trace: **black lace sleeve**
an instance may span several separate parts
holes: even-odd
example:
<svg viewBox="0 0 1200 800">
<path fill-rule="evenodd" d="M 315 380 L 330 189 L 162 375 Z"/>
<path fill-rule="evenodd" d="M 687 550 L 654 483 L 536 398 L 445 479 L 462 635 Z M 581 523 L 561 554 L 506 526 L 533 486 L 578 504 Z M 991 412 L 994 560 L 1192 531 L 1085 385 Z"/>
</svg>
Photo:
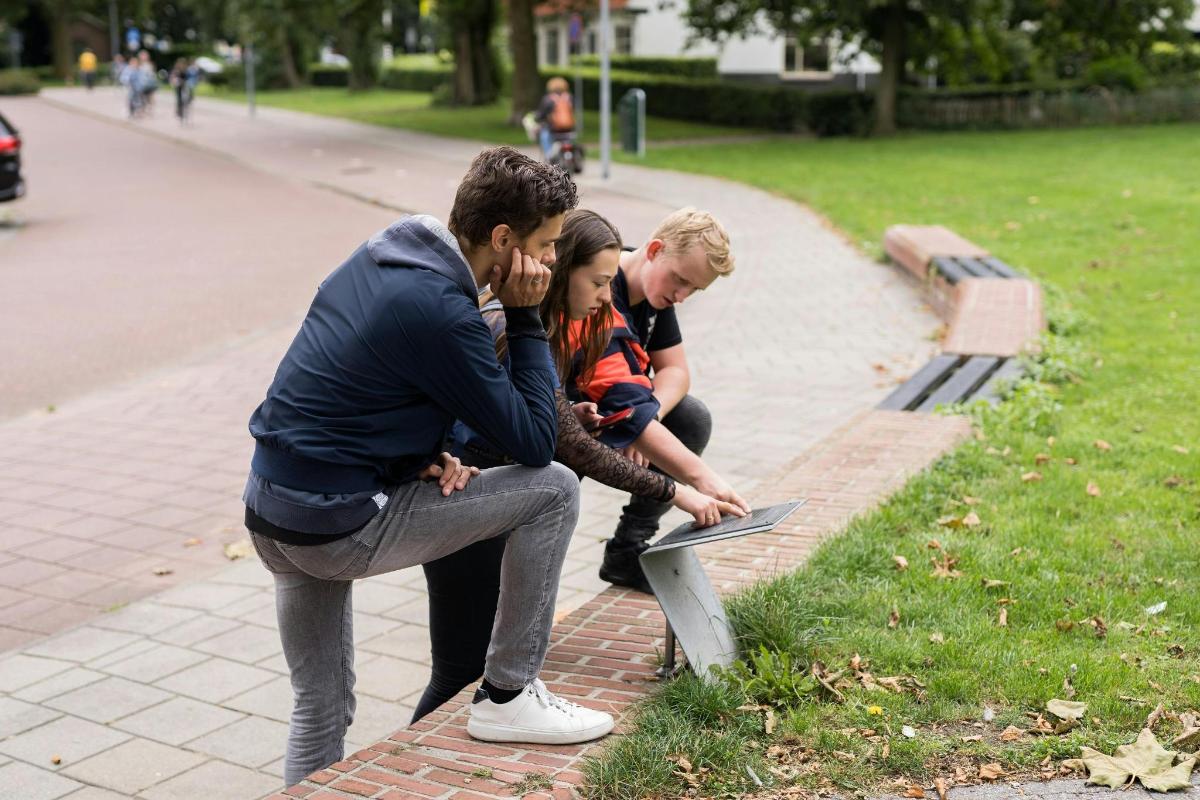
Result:
<svg viewBox="0 0 1200 800">
<path fill-rule="evenodd" d="M 571 409 L 571 404 L 560 390 L 556 395 L 559 431 L 555 458 L 577 472 L 613 488 L 668 503 L 675 496 L 675 483 L 670 477 L 637 465 L 627 459 L 618 451 L 603 444 L 591 436 L 582 426 Z"/>
</svg>

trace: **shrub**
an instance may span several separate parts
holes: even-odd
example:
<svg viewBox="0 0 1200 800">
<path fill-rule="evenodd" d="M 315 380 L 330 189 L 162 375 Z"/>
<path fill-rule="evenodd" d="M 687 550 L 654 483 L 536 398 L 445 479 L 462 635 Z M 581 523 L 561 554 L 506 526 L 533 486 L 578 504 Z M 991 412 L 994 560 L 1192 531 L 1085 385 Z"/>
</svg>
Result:
<svg viewBox="0 0 1200 800">
<path fill-rule="evenodd" d="M 630 89 L 641 88 L 647 95 L 647 113 L 656 116 L 734 126 L 757 127 L 791 132 L 804 126 L 807 97 L 804 93 L 784 87 L 763 86 L 719 80 L 678 78 L 671 76 L 619 71 L 614 70 L 611 74 L 613 100 L 614 104 Z M 588 107 L 597 107 L 599 92 L 599 70 L 583 69 L 581 73 L 584 99 Z M 542 69 L 542 80 L 564 73 L 557 70 Z"/>
<path fill-rule="evenodd" d="M 716 58 L 693 57 L 652 57 L 630 56 L 611 56 L 610 61 L 611 68 L 616 70 L 694 78 L 711 79 L 718 77 Z M 600 65 L 599 56 L 579 56 L 572 59 L 572 65 L 598 69 Z"/>
<path fill-rule="evenodd" d="M 399 67 L 394 62 L 383 71 L 380 83 L 384 88 L 399 90 L 433 92 L 443 85 L 449 83 L 452 73 L 450 67 L 442 65 L 410 66 Z"/>
<path fill-rule="evenodd" d="M 874 95 L 855 91 L 831 91 L 813 94 L 809 97 L 806 118 L 809 129 L 818 137 L 843 136 L 867 136 L 870 132 L 873 120 Z"/>
<path fill-rule="evenodd" d="M 349 85 L 349 70 L 341 66 L 327 64 L 315 63 L 309 66 L 309 80 L 312 86 L 323 87 L 339 87 L 344 88 Z"/>
<path fill-rule="evenodd" d="M 1133 56 L 1117 56 L 1090 63 L 1086 73 L 1087 80 L 1092 84 L 1104 86 L 1111 89 L 1123 89 L 1135 92 L 1145 88 L 1148 82 L 1148 75 L 1145 68 Z"/>
<path fill-rule="evenodd" d="M 20 95 L 37 94 L 40 89 L 40 82 L 37 76 L 32 70 L 16 69 L 0 70 L 0 96 L 9 95 Z"/>
</svg>

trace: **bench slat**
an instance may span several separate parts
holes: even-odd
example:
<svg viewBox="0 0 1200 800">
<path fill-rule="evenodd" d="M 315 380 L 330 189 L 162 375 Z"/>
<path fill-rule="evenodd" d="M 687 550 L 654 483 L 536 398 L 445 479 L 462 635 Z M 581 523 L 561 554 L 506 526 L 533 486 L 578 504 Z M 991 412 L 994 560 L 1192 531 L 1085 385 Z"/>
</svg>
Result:
<svg viewBox="0 0 1200 800">
<path fill-rule="evenodd" d="M 969 273 L 965 270 L 950 257 L 945 257 L 939 256 L 932 259 L 934 268 L 952 285 L 969 276 Z"/>
<path fill-rule="evenodd" d="M 955 354 L 940 354 L 932 359 L 880 403 L 877 407 L 884 410 L 908 410 L 915 405 L 926 395 L 942 383 L 950 372 L 958 365 L 962 357 Z"/>
<path fill-rule="evenodd" d="M 961 257 L 956 259 L 958 264 L 967 272 L 971 275 L 977 277 L 990 278 L 995 277 L 992 271 L 985 266 L 982 262 L 975 258 Z"/>
<path fill-rule="evenodd" d="M 993 405 L 997 404 L 1000 400 L 999 392 L 1003 386 L 1021 377 L 1023 373 L 1023 366 L 1018 358 L 1009 358 L 993 373 L 974 395 L 972 399 L 982 399 Z"/>
<path fill-rule="evenodd" d="M 1016 278 L 1021 277 L 1019 272 L 999 259 L 991 256 L 981 259 L 981 262 L 989 268 L 993 272 L 1005 278 Z"/>
<path fill-rule="evenodd" d="M 987 377 L 999 364 L 999 358 L 992 356 L 972 356 L 947 380 L 916 408 L 917 412 L 931 412 L 939 405 L 949 405 L 960 401 L 969 395 L 984 382 Z"/>
</svg>

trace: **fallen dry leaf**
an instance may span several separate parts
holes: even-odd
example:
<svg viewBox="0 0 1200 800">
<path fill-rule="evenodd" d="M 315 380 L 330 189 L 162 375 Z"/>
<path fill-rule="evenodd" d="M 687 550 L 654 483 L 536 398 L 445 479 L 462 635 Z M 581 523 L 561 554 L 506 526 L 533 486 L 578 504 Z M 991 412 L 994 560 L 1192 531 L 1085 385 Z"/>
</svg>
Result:
<svg viewBox="0 0 1200 800">
<path fill-rule="evenodd" d="M 1086 493 L 1090 496 L 1094 497 L 1098 497 L 1101 495 L 1101 491 L 1097 484 L 1093 482 L 1088 482 L 1086 488 Z"/>
<path fill-rule="evenodd" d="M 898 608 L 894 607 L 890 611 L 887 624 L 888 628 L 895 629 L 899 624 L 901 617 Z"/>
<path fill-rule="evenodd" d="M 1041 473 L 1037 471 L 1030 471 L 1022 474 L 1020 479 L 1024 482 L 1040 482 L 1043 478 Z"/>
<path fill-rule="evenodd" d="M 947 786 L 945 780 L 939 776 L 934 782 L 934 787 L 939 800 L 947 800 Z"/>
<path fill-rule="evenodd" d="M 1151 730 L 1143 728 L 1134 744 L 1118 746 L 1112 757 L 1088 747 L 1081 747 L 1081 758 L 1088 772 L 1087 784 L 1104 785 L 1114 789 L 1130 786 L 1137 780 L 1147 789 L 1163 792 L 1186 789 L 1190 787 L 1190 775 L 1196 760 L 1194 756 L 1182 760 L 1175 766 L 1176 753 L 1162 749 Z"/>
<path fill-rule="evenodd" d="M 1070 466 L 1076 466 L 1078 463 L 1077 459 L 1072 457 L 1064 458 L 1064 463 Z"/>
<path fill-rule="evenodd" d="M 1021 737 L 1026 731 L 1011 725 L 1009 725 L 1000 735 L 1000 740 L 1007 742 L 1015 741 Z"/>
<path fill-rule="evenodd" d="M 60 755 L 55 755 L 50 758 L 52 765 L 59 765 L 62 763 L 62 759 Z"/>
<path fill-rule="evenodd" d="M 1102 439 L 1098 439 L 1094 441 L 1093 445 L 1096 449 L 1107 452 L 1112 450 L 1112 445 L 1108 442 Z"/>
<path fill-rule="evenodd" d="M 249 539 L 244 539 L 228 544 L 224 548 L 224 555 L 230 560 L 236 560 L 248 557 L 254 554 L 253 546 Z"/>
<path fill-rule="evenodd" d="M 942 633 L 938 632 L 933 632 L 929 637 L 929 642 L 936 644 L 944 644 L 944 637 Z"/>
<path fill-rule="evenodd" d="M 1153 711 L 1148 716 L 1143 727 L 1146 729 L 1152 730 L 1160 720 L 1164 711 L 1164 707 L 1162 702 L 1159 702 Z"/>
<path fill-rule="evenodd" d="M 892 559 L 898 572 L 908 569 L 909 564 L 907 559 L 901 555 L 893 555 Z"/>
<path fill-rule="evenodd" d="M 768 708 L 764 716 L 764 732 L 768 735 L 773 734 L 776 724 L 776 719 L 774 709 Z"/>
<path fill-rule="evenodd" d="M 963 503 L 969 506 L 975 506 L 981 502 L 980 498 L 972 496 L 965 496 L 961 499 Z"/>
<path fill-rule="evenodd" d="M 1180 445 L 1174 445 L 1172 449 L 1176 452 L 1182 454 L 1188 454 L 1189 452 L 1188 448 Z"/>
<path fill-rule="evenodd" d="M 1034 457 L 1034 461 L 1036 465 L 1040 465 L 1050 462 L 1052 457 L 1048 454 L 1044 453 L 1037 453 Z"/>
<path fill-rule="evenodd" d="M 987 781 L 994 781 L 1004 776 L 1004 771 L 999 763 L 993 762 L 979 766 L 978 778 Z"/>
<path fill-rule="evenodd" d="M 934 568 L 932 576 L 939 579 L 943 578 L 950 579 L 961 577 L 962 573 L 954 568 L 958 560 L 944 553 L 941 559 L 931 558 L 930 561 Z"/>
<path fill-rule="evenodd" d="M 963 742 L 981 742 L 983 738 L 981 734 L 961 737 Z"/>
<path fill-rule="evenodd" d="M 1079 720 L 1083 718 L 1087 707 L 1086 703 L 1061 700 L 1056 698 L 1047 702 L 1046 706 L 1046 710 L 1060 719 L 1066 720 L 1068 719 Z"/>
<path fill-rule="evenodd" d="M 967 527 L 974 527 L 980 525 L 981 521 L 978 515 L 974 511 L 970 512 L 962 518 L 962 524 Z"/>
<path fill-rule="evenodd" d="M 1184 483 L 1184 479 L 1178 475 L 1172 475 L 1163 480 L 1163 484 L 1168 488 L 1176 488 Z"/>
<path fill-rule="evenodd" d="M 183 543 L 183 547 L 193 547 L 202 544 L 202 539 L 196 537 L 192 537 L 187 539 Z"/>
<path fill-rule="evenodd" d="M 1004 581 L 992 579 L 986 579 L 982 579 L 982 584 L 985 589 L 991 589 L 1005 587 L 1010 585 L 1009 581 Z"/>
<path fill-rule="evenodd" d="M 938 550 L 942 549 L 942 545 L 939 540 L 935 539 L 931 539 L 925 545 L 927 549 L 933 549 Z"/>
<path fill-rule="evenodd" d="M 905 792 L 903 796 L 907 798 L 925 798 L 925 791 L 920 787 L 916 786 L 910 786 Z"/>
<path fill-rule="evenodd" d="M 166 567 L 157 567 L 152 570 L 154 575 L 159 576 L 165 576 L 173 574 L 174 570 L 170 568 Z"/>
<path fill-rule="evenodd" d="M 999 612 L 998 617 L 998 627 L 1007 627 L 1007 608 L 1002 607 Z"/>
</svg>

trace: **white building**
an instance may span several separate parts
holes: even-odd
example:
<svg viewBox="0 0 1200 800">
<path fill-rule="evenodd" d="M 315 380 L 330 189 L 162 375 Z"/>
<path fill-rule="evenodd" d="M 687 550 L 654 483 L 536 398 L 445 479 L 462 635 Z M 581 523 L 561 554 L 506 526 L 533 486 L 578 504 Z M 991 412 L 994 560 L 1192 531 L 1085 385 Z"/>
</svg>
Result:
<svg viewBox="0 0 1200 800">
<path fill-rule="evenodd" d="M 840 47 L 836 41 L 797 42 L 793 37 L 758 35 L 742 38 L 736 36 L 721 44 L 710 41 L 689 42 L 690 32 L 682 15 L 687 0 L 610 0 L 613 44 L 612 51 L 615 55 L 716 57 L 721 76 L 763 80 L 862 85 L 881 68 L 876 60 L 849 47 Z M 596 1 L 548 0 L 535 8 L 539 66 L 567 65 L 572 54 L 592 55 L 599 53 L 598 16 Z"/>
</svg>

